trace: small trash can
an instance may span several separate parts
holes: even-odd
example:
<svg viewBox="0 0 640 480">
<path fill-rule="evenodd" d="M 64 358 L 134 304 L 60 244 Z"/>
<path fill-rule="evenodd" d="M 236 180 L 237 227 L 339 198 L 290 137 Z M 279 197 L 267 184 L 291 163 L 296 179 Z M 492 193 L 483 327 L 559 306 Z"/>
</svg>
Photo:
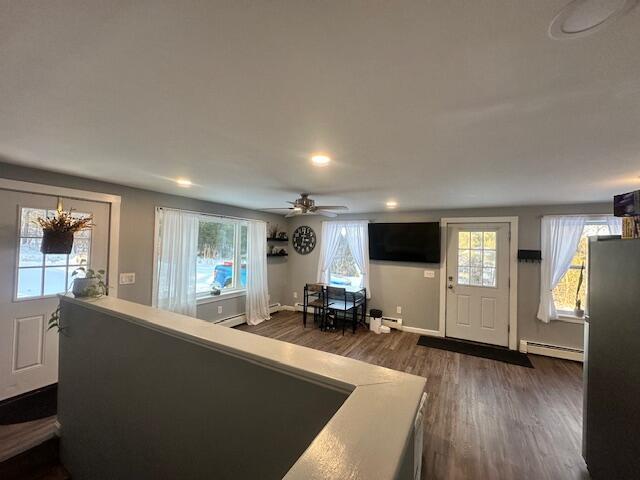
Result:
<svg viewBox="0 0 640 480">
<path fill-rule="evenodd" d="M 378 309 L 371 309 L 369 313 L 370 315 L 370 330 L 379 335 L 382 324 L 382 311 Z"/>
</svg>

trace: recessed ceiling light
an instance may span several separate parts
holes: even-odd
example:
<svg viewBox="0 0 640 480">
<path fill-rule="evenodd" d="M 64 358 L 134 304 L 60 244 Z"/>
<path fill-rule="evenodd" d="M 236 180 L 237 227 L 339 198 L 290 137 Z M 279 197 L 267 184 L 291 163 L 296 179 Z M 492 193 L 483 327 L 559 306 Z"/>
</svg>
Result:
<svg viewBox="0 0 640 480">
<path fill-rule="evenodd" d="M 396 201 L 387 201 L 386 204 L 387 207 L 390 208 L 396 208 L 398 204 Z"/>
<path fill-rule="evenodd" d="M 638 3 L 638 0 L 573 0 L 563 8 L 560 12 L 553 20 L 549 28 L 549 34 L 552 38 L 559 39 L 576 38 L 585 36 L 595 32 L 613 22 L 614 20 L 627 13 Z"/>
<path fill-rule="evenodd" d="M 331 158 L 328 156 L 324 154 L 314 154 L 311 158 L 312 163 L 316 166 L 322 167 L 326 166 L 331 162 Z"/>
<path fill-rule="evenodd" d="M 182 187 L 190 187 L 192 186 L 192 182 L 188 179 L 184 178 L 178 178 L 175 180 L 178 185 Z"/>
</svg>

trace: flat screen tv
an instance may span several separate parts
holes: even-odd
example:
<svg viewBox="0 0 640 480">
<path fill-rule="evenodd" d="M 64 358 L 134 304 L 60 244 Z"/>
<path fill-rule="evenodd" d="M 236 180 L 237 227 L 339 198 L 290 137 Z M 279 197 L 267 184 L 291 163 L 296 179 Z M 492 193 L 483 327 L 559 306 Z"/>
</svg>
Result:
<svg viewBox="0 0 640 480">
<path fill-rule="evenodd" d="M 380 260 L 427 263 L 440 263 L 440 226 L 438 222 L 424 222 L 420 223 L 369 223 L 369 255 L 371 260 Z"/>
</svg>

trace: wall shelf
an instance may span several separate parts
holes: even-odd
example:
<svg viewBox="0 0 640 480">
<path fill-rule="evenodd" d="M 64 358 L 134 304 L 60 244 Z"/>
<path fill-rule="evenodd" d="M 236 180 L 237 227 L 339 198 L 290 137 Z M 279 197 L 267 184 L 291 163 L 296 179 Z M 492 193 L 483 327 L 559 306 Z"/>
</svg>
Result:
<svg viewBox="0 0 640 480">
<path fill-rule="evenodd" d="M 267 241 L 280 242 L 288 242 L 288 237 L 282 238 L 276 238 L 278 237 L 270 238 L 268 236 Z"/>
<path fill-rule="evenodd" d="M 268 252 L 267 257 L 287 257 L 288 255 L 287 253 L 283 254 L 273 254 L 269 253 Z"/>
</svg>

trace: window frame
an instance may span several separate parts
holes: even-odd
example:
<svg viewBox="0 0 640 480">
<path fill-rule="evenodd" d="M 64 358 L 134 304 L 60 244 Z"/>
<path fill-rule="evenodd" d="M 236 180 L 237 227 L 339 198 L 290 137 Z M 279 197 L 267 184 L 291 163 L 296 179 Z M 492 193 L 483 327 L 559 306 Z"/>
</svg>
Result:
<svg viewBox="0 0 640 480">
<path fill-rule="evenodd" d="M 76 237 L 76 233 L 74 233 L 74 245 L 77 240 L 88 240 L 88 245 L 87 260 L 85 264 L 70 264 L 69 261 L 70 254 L 65 254 L 66 260 L 64 265 L 47 265 L 47 254 L 42 254 L 42 261 L 40 265 L 26 266 L 20 267 L 21 244 L 23 239 L 42 239 L 44 235 L 36 236 L 26 236 L 22 235 L 22 225 L 23 211 L 27 209 L 44 211 L 46 216 L 55 211 L 55 208 L 44 208 L 18 204 L 17 207 L 17 225 L 16 240 L 14 274 L 14 285 L 12 302 L 16 303 L 20 302 L 51 299 L 67 292 L 71 289 L 69 268 L 74 266 L 74 271 L 81 267 L 87 268 L 91 268 L 91 260 L 93 236 L 90 229 L 88 237 Z M 19 287 L 19 276 L 21 270 L 35 270 L 37 269 L 41 270 L 40 289 L 41 294 L 32 296 L 18 297 Z M 45 294 L 46 288 L 46 272 L 47 268 L 65 268 L 65 289 L 61 292 L 50 294 Z M 89 213 L 83 212 L 75 212 L 80 214 L 89 215 Z"/>
<path fill-rule="evenodd" d="M 554 303 L 558 316 L 559 320 L 571 323 L 576 323 L 580 324 L 584 323 L 584 318 L 588 316 L 589 312 L 589 305 L 588 288 L 585 291 L 585 300 L 583 308 L 584 312 L 584 317 L 578 317 L 573 310 L 567 310 L 560 308 L 555 302 L 555 297 L 554 299 Z M 591 225 L 606 226 L 609 230 L 609 235 L 611 235 L 611 231 L 607 221 L 608 215 L 593 215 L 586 220 L 583 229 L 583 234 L 586 227 Z M 589 279 L 589 251 L 587 247 L 585 262 L 585 277 Z M 572 265 L 574 264 L 572 263 L 567 271 L 572 270 L 578 270 L 582 267 Z"/>
<path fill-rule="evenodd" d="M 341 241 L 346 242 L 346 247 L 350 254 L 353 258 L 353 253 L 352 253 L 347 240 L 346 235 L 346 227 L 342 227 L 341 232 Z M 359 288 L 364 287 L 364 276 L 354 259 L 353 261 L 355 265 L 355 267 L 359 273 L 360 283 Z M 331 267 L 329 269 L 329 285 L 337 287 L 347 287 L 343 284 L 335 284 L 331 283 L 331 280 L 333 271 Z M 337 255 L 333 260 L 332 263 L 337 259 Z"/>
<path fill-rule="evenodd" d="M 232 276 L 233 282 L 233 287 L 221 290 L 220 295 L 213 295 L 210 289 L 206 292 L 197 292 L 197 277 L 196 280 L 196 300 L 197 304 L 203 304 L 246 295 L 247 288 L 240 285 L 239 280 L 241 276 L 241 244 L 242 246 L 241 237 L 242 227 L 248 227 L 248 221 L 241 219 L 237 219 L 209 214 L 201 214 L 199 218 L 199 223 L 208 223 L 229 224 L 234 225 L 234 242 L 233 265 L 233 272 Z"/>
</svg>

